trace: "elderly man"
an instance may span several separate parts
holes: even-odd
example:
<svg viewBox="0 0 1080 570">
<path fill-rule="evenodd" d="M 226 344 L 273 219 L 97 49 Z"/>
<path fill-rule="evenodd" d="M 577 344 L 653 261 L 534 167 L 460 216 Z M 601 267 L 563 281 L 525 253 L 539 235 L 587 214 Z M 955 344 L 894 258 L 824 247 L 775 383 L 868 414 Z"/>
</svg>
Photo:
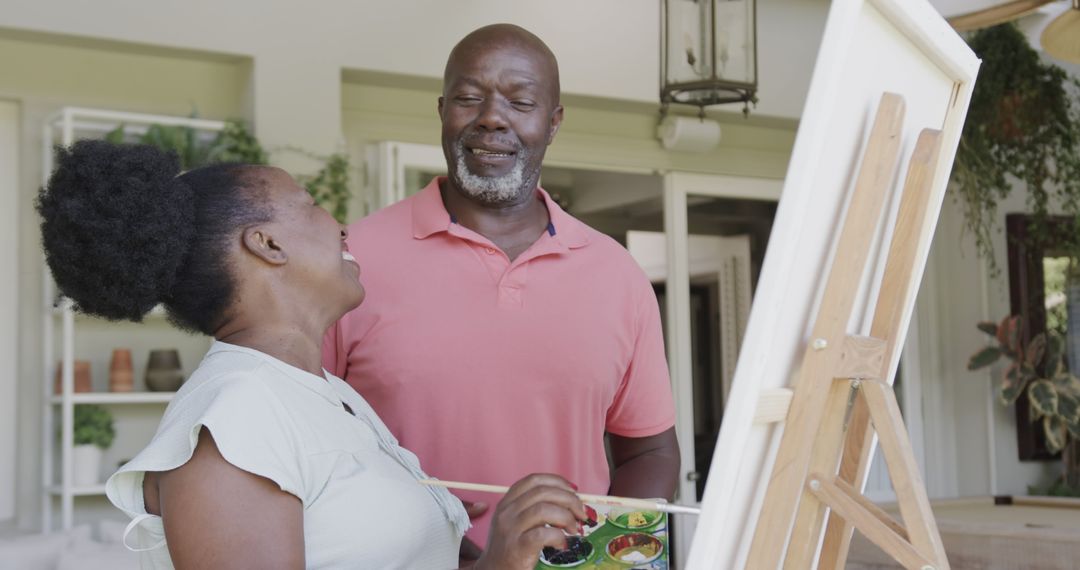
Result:
<svg viewBox="0 0 1080 570">
<path fill-rule="evenodd" d="M 563 119 L 557 62 L 543 41 L 520 27 L 502 24 L 477 29 L 459 42 L 448 57 L 438 109 L 449 176 L 437 178 L 417 194 L 353 224 L 347 242 L 360 265 L 369 300 L 328 331 L 323 364 L 358 390 L 382 417 L 403 446 L 418 455 L 425 470 L 441 479 L 507 485 L 530 472 L 560 473 L 587 493 L 671 498 L 676 488 L 679 454 L 674 429 L 674 415 L 657 302 L 649 281 L 622 246 L 565 213 L 538 185 L 545 150 L 553 141 Z M 468 537 L 480 545 L 485 543 L 490 519 L 479 514 Z M 460 492 L 461 499 L 476 506 L 498 499 L 481 493 Z M 610 467 L 605 449 L 605 433 L 610 445 Z"/>
</svg>

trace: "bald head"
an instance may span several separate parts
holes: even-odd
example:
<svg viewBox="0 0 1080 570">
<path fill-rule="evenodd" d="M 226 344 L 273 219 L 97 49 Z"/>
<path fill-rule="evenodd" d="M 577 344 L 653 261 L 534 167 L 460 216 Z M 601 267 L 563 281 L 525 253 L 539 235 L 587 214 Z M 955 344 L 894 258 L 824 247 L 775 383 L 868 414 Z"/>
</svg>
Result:
<svg viewBox="0 0 1080 570">
<path fill-rule="evenodd" d="M 444 87 L 450 83 L 453 77 L 462 66 L 469 66 L 479 59 L 483 59 L 500 50 L 507 49 L 521 50 L 534 56 L 542 63 L 545 83 L 551 90 L 552 100 L 558 105 L 561 91 L 559 77 L 558 63 L 553 53 L 541 39 L 524 28 L 511 24 L 494 24 L 479 28 L 466 36 L 453 48 L 448 58 L 444 73 Z"/>
<path fill-rule="evenodd" d="M 499 24 L 481 28 L 469 34 L 456 45 L 448 58 L 444 78 L 443 94 L 439 99 L 438 108 L 442 126 L 442 142 L 448 169 L 448 186 L 459 195 L 483 207 L 504 207 L 517 204 L 527 204 L 534 199 L 543 159 L 548 145 L 552 143 L 563 118 L 563 109 L 559 102 L 559 84 L 557 63 L 550 49 L 535 35 L 517 26 Z"/>
</svg>

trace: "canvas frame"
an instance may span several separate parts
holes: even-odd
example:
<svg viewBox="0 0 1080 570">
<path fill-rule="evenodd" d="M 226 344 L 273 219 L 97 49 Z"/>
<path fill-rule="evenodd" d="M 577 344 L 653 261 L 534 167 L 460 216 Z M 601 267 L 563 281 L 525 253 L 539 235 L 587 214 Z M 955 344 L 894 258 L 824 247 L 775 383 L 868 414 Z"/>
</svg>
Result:
<svg viewBox="0 0 1080 570">
<path fill-rule="evenodd" d="M 926 0 L 836 0 L 832 3 L 774 225 L 702 504 L 703 512 L 698 522 L 685 569 L 743 569 L 783 428 L 781 424 L 753 423 L 761 393 L 789 386 L 814 322 L 823 287 L 867 132 L 881 94 L 888 91 L 904 95 L 907 106 L 901 157 L 886 208 L 887 221 L 895 216 L 908 156 L 921 129 L 941 129 L 943 139 L 933 180 L 931 205 L 926 214 L 933 223 L 939 215 L 979 65 L 971 50 Z M 871 247 L 871 262 L 862 278 L 854 316 L 847 325 L 849 334 L 867 334 L 883 268 L 892 224 L 884 222 Z M 909 278 L 917 285 L 921 280 L 935 225 L 928 222 L 917 246 L 916 266 Z M 916 285 L 906 303 L 900 330 L 905 332 L 914 309 Z M 897 350 L 888 366 L 892 378 L 900 356 Z"/>
</svg>

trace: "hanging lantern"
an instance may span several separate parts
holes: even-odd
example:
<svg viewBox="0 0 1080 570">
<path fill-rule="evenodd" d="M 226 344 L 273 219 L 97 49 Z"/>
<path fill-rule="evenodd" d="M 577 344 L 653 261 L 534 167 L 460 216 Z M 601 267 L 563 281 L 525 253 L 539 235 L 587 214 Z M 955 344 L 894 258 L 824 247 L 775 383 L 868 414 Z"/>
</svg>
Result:
<svg viewBox="0 0 1080 570">
<path fill-rule="evenodd" d="M 671 103 L 698 106 L 703 117 L 705 107 L 721 104 L 742 102 L 747 114 L 751 102 L 756 102 L 757 78 L 756 33 L 756 0 L 661 0 L 661 101 L 664 112 Z"/>
</svg>

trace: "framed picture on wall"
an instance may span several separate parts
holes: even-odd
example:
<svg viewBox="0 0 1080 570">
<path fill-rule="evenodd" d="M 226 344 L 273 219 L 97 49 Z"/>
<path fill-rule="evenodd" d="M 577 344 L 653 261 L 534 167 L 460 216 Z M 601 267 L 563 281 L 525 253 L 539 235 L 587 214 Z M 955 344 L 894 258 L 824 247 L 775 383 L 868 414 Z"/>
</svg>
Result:
<svg viewBox="0 0 1080 570">
<path fill-rule="evenodd" d="M 1006 221 L 1010 307 L 1011 314 L 1022 316 L 1022 340 L 1025 345 L 1036 335 L 1064 326 L 1065 304 L 1064 280 L 1060 274 L 1068 267 L 1069 255 L 1063 249 L 1055 248 L 1053 243 L 1065 243 L 1067 233 L 1074 230 L 1074 219 L 1064 216 L 1051 217 L 1045 225 L 1048 236 L 1047 245 L 1036 244 L 1032 237 L 1032 217 L 1024 214 L 1007 214 Z M 1023 461 L 1046 461 L 1060 458 L 1060 453 L 1054 453 L 1049 450 L 1041 423 L 1032 423 L 1029 399 L 1025 389 L 1015 403 L 1015 409 L 1019 459 Z"/>
</svg>

